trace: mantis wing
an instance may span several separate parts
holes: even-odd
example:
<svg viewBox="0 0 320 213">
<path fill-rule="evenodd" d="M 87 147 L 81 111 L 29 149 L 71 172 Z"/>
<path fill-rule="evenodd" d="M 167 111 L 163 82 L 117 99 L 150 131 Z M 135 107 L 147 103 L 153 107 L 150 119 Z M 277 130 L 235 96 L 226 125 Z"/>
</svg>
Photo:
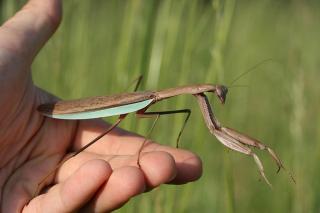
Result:
<svg viewBox="0 0 320 213">
<path fill-rule="evenodd" d="M 122 105 L 120 106 L 103 109 L 91 110 L 93 111 L 80 112 L 64 114 L 50 114 L 44 113 L 45 116 L 57 119 L 72 120 L 77 120 L 90 119 L 106 117 L 119 115 L 124 114 L 126 114 L 137 111 L 144 108 L 150 104 L 153 100 L 154 99 L 149 99 L 147 100 L 138 102 L 130 104 Z"/>
</svg>

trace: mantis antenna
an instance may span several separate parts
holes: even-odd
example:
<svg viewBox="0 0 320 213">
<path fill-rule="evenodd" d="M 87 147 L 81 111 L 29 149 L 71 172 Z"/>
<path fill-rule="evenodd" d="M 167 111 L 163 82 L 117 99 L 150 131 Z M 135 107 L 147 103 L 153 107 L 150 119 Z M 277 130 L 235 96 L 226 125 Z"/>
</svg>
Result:
<svg viewBox="0 0 320 213">
<path fill-rule="evenodd" d="M 234 83 L 247 74 L 253 71 L 258 67 L 262 65 L 267 62 L 272 61 L 274 61 L 274 59 L 270 58 L 268 59 L 266 59 L 256 64 L 250 68 L 246 71 L 242 73 L 233 80 L 230 84 L 231 87 Z"/>
</svg>

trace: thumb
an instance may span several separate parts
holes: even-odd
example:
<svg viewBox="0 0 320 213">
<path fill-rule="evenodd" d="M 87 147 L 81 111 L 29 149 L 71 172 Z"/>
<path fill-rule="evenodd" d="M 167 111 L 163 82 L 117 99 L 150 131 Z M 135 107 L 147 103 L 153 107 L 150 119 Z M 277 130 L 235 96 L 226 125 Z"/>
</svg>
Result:
<svg viewBox="0 0 320 213">
<path fill-rule="evenodd" d="M 21 57 L 19 58 L 25 59 L 31 64 L 33 59 L 39 51 L 56 30 L 61 20 L 62 12 L 61 0 L 29 0 L 25 6 L 19 11 L 10 19 L 1 26 L 0 31 L 0 48 L 8 50 L 14 53 Z"/>
</svg>

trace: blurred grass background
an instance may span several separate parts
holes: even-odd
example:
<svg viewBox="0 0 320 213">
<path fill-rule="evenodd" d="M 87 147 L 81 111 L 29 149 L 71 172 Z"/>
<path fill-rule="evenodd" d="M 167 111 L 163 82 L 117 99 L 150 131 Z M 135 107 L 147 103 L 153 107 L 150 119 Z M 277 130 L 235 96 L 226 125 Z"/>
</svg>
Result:
<svg viewBox="0 0 320 213">
<path fill-rule="evenodd" d="M 192 150 L 200 155 L 203 161 L 204 171 L 203 176 L 199 181 L 182 186 L 173 186 L 165 185 L 151 192 L 135 198 L 117 212 L 311 212 L 320 212 L 320 167 L 317 162 L 320 158 L 319 91 L 320 8 L 319 2 L 298 0 L 286 1 L 268 0 L 255 1 L 241 0 L 191 1 L 157 0 L 113 1 L 97 0 L 64 0 L 64 19 L 58 31 L 42 51 L 33 66 L 34 81 L 41 87 L 65 99 L 71 99 L 89 96 L 113 94 L 124 90 L 132 80 L 140 74 L 145 75 L 141 90 L 151 90 L 196 83 L 228 84 L 240 74 L 261 61 L 270 58 L 274 60 L 258 67 L 235 84 L 249 85 L 249 88 L 231 88 L 225 107 L 220 105 L 215 98 L 211 98 L 217 115 L 222 123 L 260 139 L 278 152 L 288 170 L 292 171 L 297 181 L 295 186 L 285 173 L 275 174 L 276 168 L 267 153 L 257 151 L 265 164 L 267 175 L 275 187 L 272 191 L 259 178 L 256 166 L 251 158 L 227 150 L 210 134 L 204 123 L 195 100 L 192 96 L 183 96 L 159 103 L 154 109 L 176 109 L 190 107 L 193 113 L 182 138 L 182 147 Z M 163 144 L 173 145 L 183 120 L 181 116 L 161 118 L 151 138 Z M 1 23 L 11 16 L 25 1 L 1 0 L 0 5 Z M 151 124 L 146 120 L 137 120 L 132 116 L 123 123 L 122 127 L 142 134 L 146 133 Z M 169 123 L 175 128 L 168 128 Z"/>
</svg>

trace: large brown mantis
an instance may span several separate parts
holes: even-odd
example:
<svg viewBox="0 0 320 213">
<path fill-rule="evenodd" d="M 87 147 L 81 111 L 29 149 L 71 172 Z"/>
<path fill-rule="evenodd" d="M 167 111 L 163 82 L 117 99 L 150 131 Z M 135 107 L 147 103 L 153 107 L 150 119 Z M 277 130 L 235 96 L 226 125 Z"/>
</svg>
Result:
<svg viewBox="0 0 320 213">
<path fill-rule="evenodd" d="M 187 115 L 177 138 L 177 148 L 179 140 L 189 118 L 191 113 L 191 109 L 185 109 L 156 112 L 147 112 L 150 106 L 165 99 L 184 94 L 190 94 L 195 96 L 206 124 L 210 132 L 225 146 L 233 150 L 253 157 L 256 164 L 262 177 L 269 186 L 271 186 L 264 172 L 264 168 L 260 160 L 250 147 L 258 148 L 262 150 L 267 150 L 277 165 L 279 170 L 284 167 L 279 158 L 273 150 L 259 141 L 230 128 L 222 126 L 215 116 L 210 105 L 207 97 L 204 93 L 210 92 L 215 94 L 223 105 L 226 100 L 226 96 L 228 92 L 228 88 L 222 85 L 201 84 L 197 85 L 184 86 L 157 91 L 151 91 L 126 93 L 115 95 L 94 97 L 76 100 L 62 101 L 40 105 L 37 110 L 45 116 L 57 119 L 90 119 L 111 116 L 119 116 L 118 120 L 108 129 L 102 134 L 76 152 L 67 159 L 62 162 L 48 175 L 40 182 L 39 186 L 65 161 L 77 155 L 114 129 L 130 113 L 134 113 L 139 117 L 156 117 L 149 134 L 151 132 L 156 122 L 161 115 L 182 113 Z M 139 166 L 139 159 L 140 153 L 147 139 L 145 139 L 138 153 L 138 158 L 137 162 Z M 135 90 L 138 88 L 141 78 L 140 77 Z"/>
</svg>

